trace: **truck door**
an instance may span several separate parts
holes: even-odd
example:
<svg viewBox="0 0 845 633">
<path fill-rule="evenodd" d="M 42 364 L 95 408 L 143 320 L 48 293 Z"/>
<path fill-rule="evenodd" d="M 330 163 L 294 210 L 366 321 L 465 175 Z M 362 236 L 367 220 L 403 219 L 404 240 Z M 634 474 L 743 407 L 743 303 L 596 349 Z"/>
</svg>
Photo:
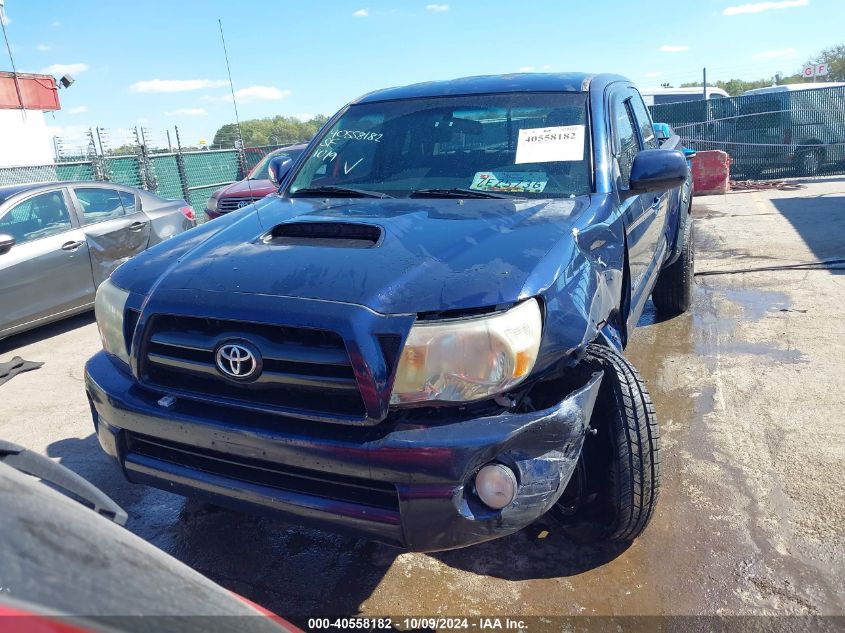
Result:
<svg viewBox="0 0 845 633">
<path fill-rule="evenodd" d="M 651 248 L 654 267 L 661 267 L 666 247 L 667 237 L 666 227 L 668 218 L 671 196 L 669 191 L 649 193 L 643 200 L 644 207 L 652 211 L 652 216 L 647 233 L 647 241 Z M 648 111 L 639 93 L 634 90 L 629 102 L 638 128 L 640 145 L 642 149 L 658 149 L 659 141 L 654 132 L 654 127 Z"/>
<path fill-rule="evenodd" d="M 640 151 L 639 139 L 633 114 L 624 92 L 618 91 L 613 94 L 610 106 L 615 178 L 617 191 L 622 192 L 628 189 L 631 170 L 635 155 Z M 641 196 L 631 196 L 622 200 L 620 204 L 624 226 L 627 234 L 629 265 L 631 280 L 632 299 L 638 296 L 637 289 L 641 285 L 647 266 L 647 253 L 644 247 L 644 238 L 645 230 L 642 226 L 646 219 Z"/>
</svg>

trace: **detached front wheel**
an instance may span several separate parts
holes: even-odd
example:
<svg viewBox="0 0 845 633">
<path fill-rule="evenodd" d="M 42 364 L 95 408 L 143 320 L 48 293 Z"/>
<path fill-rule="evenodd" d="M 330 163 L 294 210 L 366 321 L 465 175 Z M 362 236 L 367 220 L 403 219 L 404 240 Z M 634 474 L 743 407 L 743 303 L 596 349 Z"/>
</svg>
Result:
<svg viewBox="0 0 845 633">
<path fill-rule="evenodd" d="M 582 362 L 588 372 L 603 371 L 604 375 L 591 420 L 591 427 L 597 432 L 587 436 L 578 466 L 554 512 L 562 521 L 569 536 L 580 542 L 612 541 L 629 543 L 641 534 L 652 517 L 658 499 L 660 476 L 660 435 L 653 404 L 643 379 L 629 361 L 612 349 L 591 343 Z"/>
</svg>

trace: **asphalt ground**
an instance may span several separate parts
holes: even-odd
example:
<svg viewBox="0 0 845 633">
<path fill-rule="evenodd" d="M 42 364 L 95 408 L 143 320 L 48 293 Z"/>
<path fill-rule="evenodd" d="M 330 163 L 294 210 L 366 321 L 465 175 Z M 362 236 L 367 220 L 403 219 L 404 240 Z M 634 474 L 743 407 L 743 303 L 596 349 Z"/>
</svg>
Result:
<svg viewBox="0 0 845 633">
<path fill-rule="evenodd" d="M 694 207 L 697 271 L 694 307 L 688 315 L 660 321 L 650 305 L 626 352 L 647 380 L 658 412 L 664 440 L 663 488 L 656 515 L 644 535 L 630 546 L 579 546 L 569 541 L 549 519 L 509 537 L 463 550 L 433 554 L 406 553 L 375 543 L 209 507 L 164 492 L 127 483 L 97 445 L 83 388 L 83 363 L 101 346 L 91 313 L 0 342 L 0 360 L 15 355 L 46 363 L 41 369 L 20 375 L 0 387 L 0 437 L 49 455 L 98 485 L 130 513 L 129 529 L 227 587 L 302 625 L 308 616 L 333 615 L 771 615 L 844 615 L 845 611 L 845 333 L 841 300 L 845 297 L 845 265 L 818 263 L 845 259 L 845 177 L 806 181 L 800 191 L 742 192 L 696 199 Z"/>
</svg>

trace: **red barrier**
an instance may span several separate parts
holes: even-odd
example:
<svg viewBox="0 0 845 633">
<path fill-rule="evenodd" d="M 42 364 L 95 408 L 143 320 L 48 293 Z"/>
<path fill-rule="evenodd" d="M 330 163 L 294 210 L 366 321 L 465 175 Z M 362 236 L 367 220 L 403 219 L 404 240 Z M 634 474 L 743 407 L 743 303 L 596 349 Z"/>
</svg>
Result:
<svg viewBox="0 0 845 633">
<path fill-rule="evenodd" d="M 723 194 L 730 190 L 730 158 L 727 153 L 717 150 L 698 151 L 692 160 L 692 169 L 694 184 L 694 192 L 696 196 L 705 195 Z"/>
</svg>

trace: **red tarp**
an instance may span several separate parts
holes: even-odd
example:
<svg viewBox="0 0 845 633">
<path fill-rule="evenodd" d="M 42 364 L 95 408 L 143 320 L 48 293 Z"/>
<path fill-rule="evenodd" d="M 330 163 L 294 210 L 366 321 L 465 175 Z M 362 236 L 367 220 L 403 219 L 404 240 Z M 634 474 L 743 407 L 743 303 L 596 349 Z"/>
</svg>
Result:
<svg viewBox="0 0 845 633">
<path fill-rule="evenodd" d="M 23 101 L 21 105 L 16 86 L 14 73 L 0 71 L 0 109 L 17 109 L 23 107 L 30 110 L 60 110 L 58 91 L 54 77 L 48 75 L 17 73 L 17 81 Z"/>
</svg>

